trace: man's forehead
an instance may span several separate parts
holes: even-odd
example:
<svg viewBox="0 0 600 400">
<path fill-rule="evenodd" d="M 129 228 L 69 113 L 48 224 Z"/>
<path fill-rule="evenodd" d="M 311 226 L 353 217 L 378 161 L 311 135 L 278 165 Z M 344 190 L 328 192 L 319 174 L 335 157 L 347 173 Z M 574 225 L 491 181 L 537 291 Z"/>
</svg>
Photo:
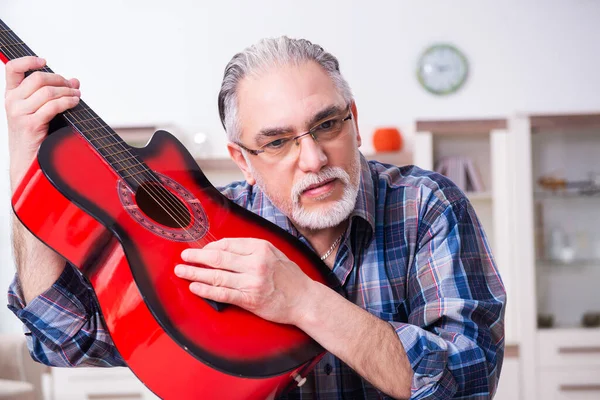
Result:
<svg viewBox="0 0 600 400">
<path fill-rule="evenodd" d="M 248 129 L 256 131 L 271 125 L 275 126 L 300 125 L 324 109 L 333 106 L 345 106 L 344 101 L 328 74 L 317 64 L 312 62 L 296 66 L 275 67 L 258 75 L 247 76 L 240 83 L 238 87 L 238 117 L 243 131 Z"/>
</svg>

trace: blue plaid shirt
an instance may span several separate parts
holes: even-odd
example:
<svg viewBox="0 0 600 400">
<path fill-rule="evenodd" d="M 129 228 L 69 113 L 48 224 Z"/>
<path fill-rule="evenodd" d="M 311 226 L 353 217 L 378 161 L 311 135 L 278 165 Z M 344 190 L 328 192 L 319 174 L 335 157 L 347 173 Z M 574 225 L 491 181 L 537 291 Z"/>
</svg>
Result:
<svg viewBox="0 0 600 400">
<path fill-rule="evenodd" d="M 346 233 L 337 253 L 333 270 L 342 285 L 340 290 L 347 299 L 392 325 L 405 349 L 413 370 L 412 399 L 489 398 L 496 390 L 504 353 L 504 315 L 506 295 L 484 232 L 469 201 L 453 183 L 441 175 L 410 166 L 400 168 L 362 159 L 361 181 L 356 204 Z M 102 322 L 99 309 L 86 282 L 73 267 L 68 266 L 57 282 L 47 291 L 24 306 L 16 278 L 9 290 L 9 308 L 24 322 L 32 356 L 42 363 L 57 366 L 125 366 Z M 373 399 L 388 398 L 329 352 L 315 369 L 305 385 L 286 395 L 284 399 Z M 308 244 L 290 222 L 258 188 L 239 182 L 220 189 L 222 193 L 235 202 L 285 229 Z"/>
</svg>

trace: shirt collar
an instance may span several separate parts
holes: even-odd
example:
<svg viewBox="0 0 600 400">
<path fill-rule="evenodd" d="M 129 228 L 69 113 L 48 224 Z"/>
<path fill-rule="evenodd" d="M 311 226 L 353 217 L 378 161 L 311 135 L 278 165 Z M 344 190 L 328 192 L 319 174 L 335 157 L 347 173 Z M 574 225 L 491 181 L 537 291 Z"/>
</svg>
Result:
<svg viewBox="0 0 600 400">
<path fill-rule="evenodd" d="M 359 188 L 354 209 L 350 215 L 351 222 L 357 218 L 367 224 L 370 229 L 367 233 L 366 242 L 370 241 L 375 230 L 375 194 L 373 177 L 370 165 L 361 152 L 360 157 L 360 169 L 361 167 Z"/>
</svg>

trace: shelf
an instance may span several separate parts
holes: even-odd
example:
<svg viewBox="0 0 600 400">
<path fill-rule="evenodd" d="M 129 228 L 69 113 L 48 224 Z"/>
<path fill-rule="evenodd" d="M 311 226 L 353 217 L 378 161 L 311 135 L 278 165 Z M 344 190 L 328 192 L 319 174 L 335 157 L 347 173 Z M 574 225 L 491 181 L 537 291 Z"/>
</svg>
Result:
<svg viewBox="0 0 600 400">
<path fill-rule="evenodd" d="M 591 327 L 587 327 L 580 325 L 556 325 L 549 327 L 543 327 L 537 326 L 538 332 L 548 332 L 565 334 L 586 333 L 592 333 L 596 335 L 600 334 L 600 327 L 596 326 Z"/>
<path fill-rule="evenodd" d="M 569 262 L 564 262 L 556 260 L 541 259 L 536 260 L 536 264 L 544 266 L 557 267 L 571 268 L 584 267 L 596 267 L 600 268 L 600 259 L 576 259 Z"/>
<path fill-rule="evenodd" d="M 384 152 L 369 154 L 363 154 L 367 160 L 374 160 L 383 163 L 401 166 L 409 165 L 413 164 L 413 157 L 412 153 L 405 151 L 399 152 Z"/>
<path fill-rule="evenodd" d="M 554 199 L 577 198 L 583 198 L 600 199 L 600 190 L 595 190 L 589 193 L 583 192 L 553 191 L 538 191 L 533 194 L 536 199 Z"/>
<path fill-rule="evenodd" d="M 534 134 L 544 130 L 568 129 L 585 128 L 596 128 L 600 127 L 600 114 L 596 113 L 592 113 L 590 114 L 575 114 L 553 115 L 533 115 L 529 116 L 531 129 Z"/>
<path fill-rule="evenodd" d="M 483 119 L 479 120 L 420 120 L 416 121 L 416 132 L 430 132 L 434 134 L 489 134 L 490 131 L 495 130 L 503 130 L 507 129 L 507 123 L 506 119 Z"/>
<path fill-rule="evenodd" d="M 548 336 L 562 336 L 568 339 L 572 339 L 574 335 L 578 335 L 587 336 L 595 342 L 599 336 L 600 332 L 600 327 L 584 327 L 580 325 L 574 325 L 570 326 L 562 325 L 559 325 L 546 328 L 537 327 L 538 331 L 538 334 Z M 585 346 L 585 343 L 578 343 L 581 345 Z"/>
<path fill-rule="evenodd" d="M 235 171 L 239 170 L 237 164 L 230 158 L 206 158 L 204 159 L 196 158 L 196 161 L 199 167 L 204 171 L 210 170 L 215 171 L 215 170 L 224 172 Z"/>
<path fill-rule="evenodd" d="M 493 197 L 491 192 L 469 192 L 465 193 L 467 197 L 470 201 L 489 201 L 493 200 Z"/>
</svg>

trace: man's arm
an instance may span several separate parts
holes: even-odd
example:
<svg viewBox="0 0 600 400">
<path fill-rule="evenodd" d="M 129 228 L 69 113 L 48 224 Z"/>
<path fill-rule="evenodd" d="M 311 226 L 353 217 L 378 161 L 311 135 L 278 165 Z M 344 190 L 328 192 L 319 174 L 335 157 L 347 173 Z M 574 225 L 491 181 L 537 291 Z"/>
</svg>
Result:
<svg viewBox="0 0 600 400">
<path fill-rule="evenodd" d="M 17 269 L 16 275 L 19 280 L 21 293 L 25 304 L 27 304 L 44 292 L 49 289 L 62 273 L 66 262 L 63 258 L 32 235 L 13 214 L 12 235 L 13 253 L 15 258 Z"/>
<path fill-rule="evenodd" d="M 460 195 L 460 199 L 443 207 L 430 207 L 431 212 L 422 219 L 423 229 L 407 280 L 408 324 L 391 322 L 404 346 L 414 371 L 412 394 L 413 398 L 491 398 L 496 390 L 501 370 L 504 352 L 504 316 L 506 300 L 506 293 L 493 259 L 490 247 L 473 208 L 467 199 Z"/>
<path fill-rule="evenodd" d="M 326 286 L 314 282 L 314 285 L 306 297 L 310 301 L 306 306 L 306 313 L 297 321 L 297 326 L 377 388 L 388 395 L 398 399 L 410 399 L 413 373 L 409 360 L 402 344 L 392 326 L 388 323 L 374 316 L 341 296 Z"/>
<path fill-rule="evenodd" d="M 85 366 L 125 366 L 124 362 L 114 345 L 105 326 L 92 289 L 75 267 L 67 264 L 59 278 L 48 289 L 25 305 L 20 293 L 19 281 L 15 279 L 9 288 L 8 299 L 8 306 L 23 323 L 31 355 L 35 360 L 47 365 L 62 367 Z"/>
<path fill-rule="evenodd" d="M 47 133 L 50 120 L 56 115 L 76 105 L 79 100 L 78 81 L 74 80 L 68 81 L 59 75 L 37 72 L 25 78 L 26 71 L 40 69 L 45 65 L 45 61 L 36 57 L 24 57 L 9 62 L 6 66 L 6 82 L 5 107 L 7 116 L 9 137 L 10 175 L 11 192 L 14 193 L 23 176 L 36 156 L 38 148 Z M 13 217 L 12 238 L 17 267 L 17 272 L 25 302 L 29 302 L 50 287 L 61 274 L 65 264 L 65 260 L 34 237 L 17 219 Z"/>
<path fill-rule="evenodd" d="M 17 218 L 13 217 L 12 240 L 17 269 L 16 277 L 9 290 L 8 297 L 9 307 L 24 324 L 32 357 L 45 364 L 57 366 L 96 365 L 123 365 L 123 362 L 104 327 L 92 290 L 72 266 L 65 267 L 65 260 L 32 235 Z M 36 72 L 25 78 L 25 72 L 42 68 L 46 62 L 36 57 L 25 57 L 8 62 L 6 66 L 6 82 L 5 107 L 8 121 L 11 189 L 13 194 L 35 157 L 39 146 L 47 133 L 50 120 L 59 113 L 75 106 L 79 100 L 79 81 L 67 80 L 56 74 Z"/>
</svg>

